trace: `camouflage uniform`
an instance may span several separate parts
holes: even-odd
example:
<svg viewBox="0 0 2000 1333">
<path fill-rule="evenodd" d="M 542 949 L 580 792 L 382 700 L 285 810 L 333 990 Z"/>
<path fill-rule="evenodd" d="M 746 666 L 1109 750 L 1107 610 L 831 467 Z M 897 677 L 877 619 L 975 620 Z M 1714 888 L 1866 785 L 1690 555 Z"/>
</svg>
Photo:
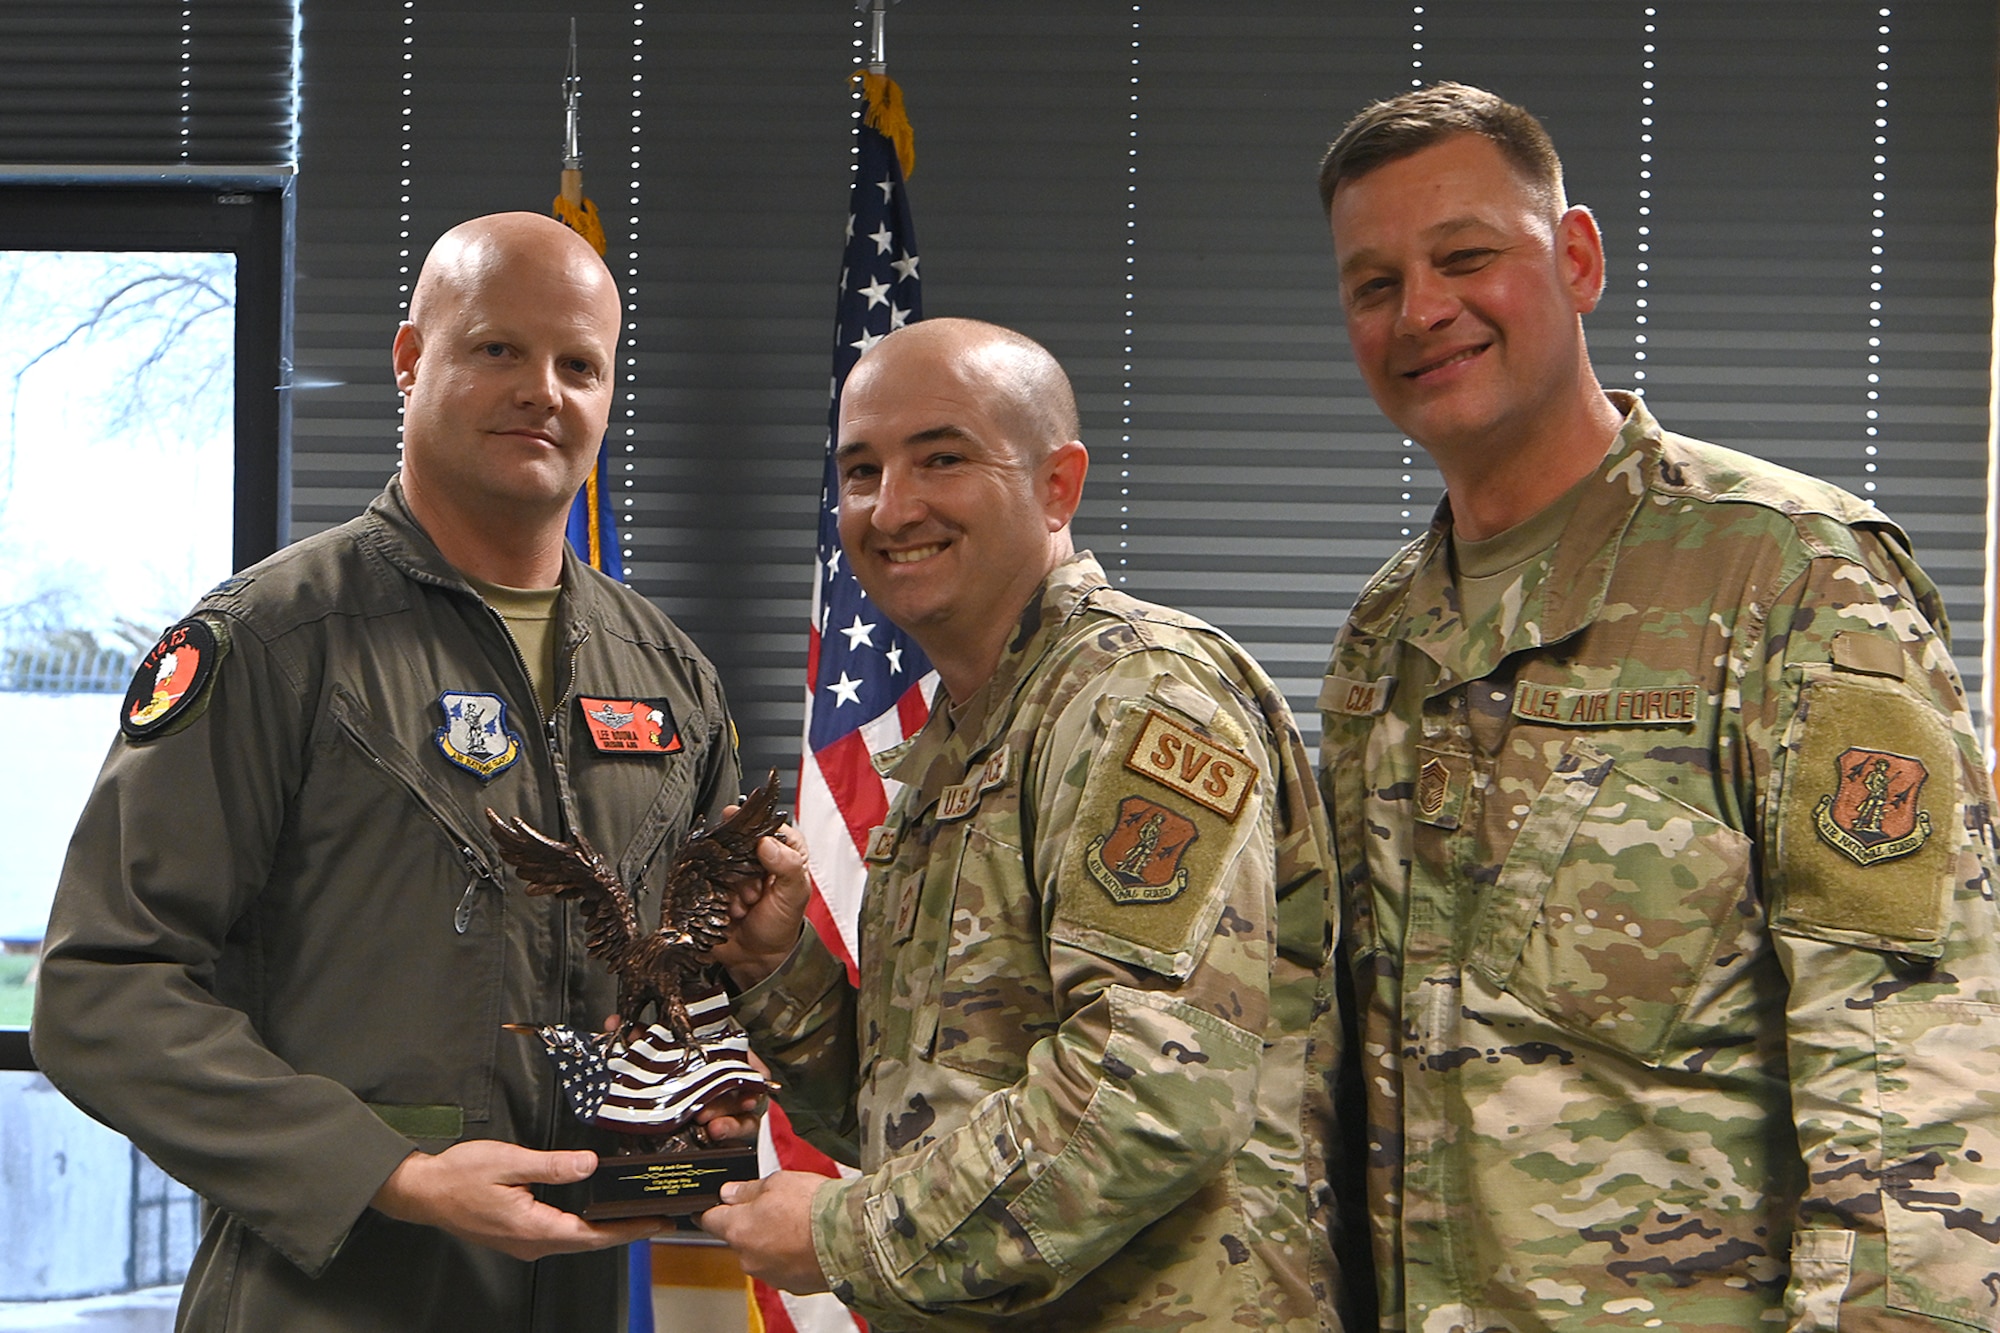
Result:
<svg viewBox="0 0 2000 1333">
<path fill-rule="evenodd" d="M 741 997 L 737 1012 L 786 1087 L 781 1101 L 802 1133 L 867 1174 L 821 1190 L 813 1214 L 814 1248 L 835 1293 L 880 1329 L 983 1329 L 1033 1310 L 1041 1329 L 1225 1327 L 1307 1329 L 1331 1320 L 1333 1277 L 1325 1207 L 1327 1083 L 1340 1039 L 1332 1014 L 1330 851 L 1306 753 L 1280 692 L 1238 645 L 1196 620 L 1115 593 L 1087 554 L 1053 571 L 985 687 L 882 762 L 906 787 L 868 846 L 869 878 L 860 920 L 860 990 L 810 930 L 785 968 Z"/>
<path fill-rule="evenodd" d="M 1641 405 L 1615 395 L 1630 416 L 1555 547 L 1528 566 L 1487 623 L 1460 624 L 1448 561 L 1448 512 L 1366 587 L 1335 648 L 1323 694 L 1326 770 L 1363 1031 L 1372 1211 L 1385 1329 L 1740 1329 L 1785 1323 L 1792 1329 L 2000 1328 L 2000 927 L 1992 894 L 1991 788 L 1946 643 L 1942 606 L 1898 529 L 1864 501 L 1764 462 L 1663 432 Z"/>
</svg>

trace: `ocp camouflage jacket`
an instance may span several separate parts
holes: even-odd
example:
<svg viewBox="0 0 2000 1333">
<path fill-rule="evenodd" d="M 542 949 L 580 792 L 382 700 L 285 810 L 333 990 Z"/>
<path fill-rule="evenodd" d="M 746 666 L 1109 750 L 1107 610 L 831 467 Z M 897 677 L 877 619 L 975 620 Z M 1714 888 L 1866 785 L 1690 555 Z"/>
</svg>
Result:
<svg viewBox="0 0 2000 1333">
<path fill-rule="evenodd" d="M 943 708 L 883 769 L 906 786 L 868 847 L 870 874 L 860 919 L 860 990 L 810 931 L 785 969 L 742 996 L 737 1012 L 786 1087 L 780 1098 L 802 1131 L 867 1174 L 820 1190 L 812 1226 L 817 1254 L 837 1294 L 880 1329 L 976 1329 L 1027 1316 L 1043 1329 L 1244 1327 L 1303 1330 L 1334 1322 L 1325 1168 L 1338 1028 L 1330 1007 L 1332 910 L 1324 825 L 1305 752 L 1280 692 L 1240 647 L 1198 621 L 1115 593 L 1087 554 L 1053 571 L 989 682 L 954 712 Z"/>
<path fill-rule="evenodd" d="M 2000 921 L 1993 898 L 1992 791 L 1945 638 L 1943 608 L 1898 528 L 1860 499 L 1777 466 L 1661 431 L 1642 405 L 1621 398 L 1629 418 L 1555 547 L 1530 565 L 1484 623 L 1460 623 L 1449 564 L 1448 511 L 1367 586 L 1335 647 L 1322 696 L 1325 769 L 1363 1026 L 1374 1238 L 1385 1328 L 1742 1330 L 1787 1320 L 1793 1330 L 2000 1327 Z"/>
</svg>

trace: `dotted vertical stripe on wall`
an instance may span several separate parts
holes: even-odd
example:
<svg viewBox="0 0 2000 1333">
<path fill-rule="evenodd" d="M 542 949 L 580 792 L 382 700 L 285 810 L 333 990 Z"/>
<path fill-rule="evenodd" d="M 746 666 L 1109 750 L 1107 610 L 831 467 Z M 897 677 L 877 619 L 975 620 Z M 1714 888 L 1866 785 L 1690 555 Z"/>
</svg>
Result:
<svg viewBox="0 0 2000 1333">
<path fill-rule="evenodd" d="M 411 294 L 410 239 L 412 177 L 411 173 L 414 115 L 414 18 L 415 0 L 404 0 L 403 30 L 399 82 L 401 148 L 399 186 L 398 232 L 399 239 L 397 320 L 407 319 Z M 397 411 L 399 419 L 399 453 L 402 447 L 400 428 L 404 407 L 399 395 Z"/>
<path fill-rule="evenodd" d="M 192 8 L 185 3 L 180 11 L 179 116 L 179 157 L 184 162 L 189 159 L 191 142 L 192 64 Z"/>
<path fill-rule="evenodd" d="M 1131 434 L 1134 393 L 1133 381 L 1136 274 L 1136 222 L 1140 116 L 1141 4 L 1132 5 L 1130 69 L 1128 87 L 1128 163 L 1125 274 L 1124 372 L 1121 429 L 1119 533 L 1116 582 L 1122 585 L 1128 582 L 1130 525 Z"/>
<path fill-rule="evenodd" d="M 1651 264 L 1652 169 L 1655 134 L 1655 80 L 1657 49 L 1657 8 L 1647 7 L 1644 11 L 1641 69 L 1637 175 L 1637 232 L 1632 379 L 1638 396 L 1646 393 L 1649 291 Z"/>
<path fill-rule="evenodd" d="M 625 274 L 625 358 L 622 382 L 623 418 L 623 444 L 619 470 L 607 469 L 606 483 L 617 477 L 620 503 L 614 507 L 616 531 L 606 537 L 617 542 L 625 561 L 633 556 L 631 528 L 635 505 L 633 494 L 636 468 L 636 390 L 637 352 L 640 338 L 638 296 L 639 285 L 641 174 L 644 120 L 642 101 L 646 68 L 644 0 L 635 0 L 632 9 L 632 68 L 630 81 L 629 148 L 630 185 Z M 607 244 L 607 259 L 616 271 L 615 254 Z"/>
<path fill-rule="evenodd" d="M 1412 89 L 1423 86 L 1425 37 L 1426 27 L 1424 6 L 1418 5 L 1412 7 L 1411 46 Z M 1413 535 L 1413 492 L 1407 488 L 1400 492 L 1398 535 L 1406 540 Z M 1416 447 L 1412 439 L 1405 437 L 1400 440 L 1402 448 L 1400 482 L 1405 488 L 1413 485 L 1414 452 Z"/>
<path fill-rule="evenodd" d="M 1880 412 L 1880 377 L 1882 334 L 1882 306 L 1889 92 L 1891 9 L 1884 7 L 1878 10 L 1872 155 L 1872 214 L 1866 384 L 1865 470 L 1864 492 L 1872 496 L 1877 489 Z"/>
</svg>

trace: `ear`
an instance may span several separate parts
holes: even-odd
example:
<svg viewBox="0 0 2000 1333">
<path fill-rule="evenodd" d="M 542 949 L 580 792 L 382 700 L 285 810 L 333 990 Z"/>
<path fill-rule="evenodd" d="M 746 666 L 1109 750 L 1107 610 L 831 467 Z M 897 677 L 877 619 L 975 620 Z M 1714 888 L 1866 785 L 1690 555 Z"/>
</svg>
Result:
<svg viewBox="0 0 2000 1333">
<path fill-rule="evenodd" d="M 1592 312 L 1602 296 L 1605 278 L 1605 261 L 1602 240 L 1593 216 L 1587 208 L 1579 205 L 1568 208 L 1557 222 L 1555 234 L 1555 248 L 1564 283 L 1571 293 L 1573 305 L 1579 315 Z"/>
<path fill-rule="evenodd" d="M 395 383 L 401 393 L 407 395 L 416 382 L 416 368 L 421 352 L 421 335 L 414 324 L 406 321 L 399 325 L 392 346 L 392 363 Z"/>
<path fill-rule="evenodd" d="M 1089 463 L 1087 450 L 1081 442 L 1072 440 L 1052 449 L 1041 465 L 1039 483 L 1040 494 L 1050 532 L 1055 532 L 1067 526 L 1079 505 Z"/>
</svg>

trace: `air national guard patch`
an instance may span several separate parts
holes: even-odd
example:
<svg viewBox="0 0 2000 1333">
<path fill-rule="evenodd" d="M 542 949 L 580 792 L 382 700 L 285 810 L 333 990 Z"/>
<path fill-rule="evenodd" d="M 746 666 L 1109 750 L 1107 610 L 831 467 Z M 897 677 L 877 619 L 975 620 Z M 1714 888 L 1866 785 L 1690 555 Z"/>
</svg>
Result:
<svg viewBox="0 0 2000 1333">
<path fill-rule="evenodd" d="M 434 735 L 439 749 L 449 761 L 486 781 L 516 762 L 520 752 L 520 737 L 506 725 L 506 703 L 496 695 L 485 693 L 445 692 L 438 699 L 446 721 Z"/>
<path fill-rule="evenodd" d="M 679 752 L 683 747 L 668 701 L 664 699 L 610 699 L 579 695 L 578 703 L 587 724 L 593 745 L 602 754 L 667 754 Z"/>
<path fill-rule="evenodd" d="M 1128 796 L 1121 801 L 1111 831 L 1093 838 L 1085 857 L 1086 871 L 1118 903 L 1158 903 L 1172 900 L 1187 888 L 1188 872 L 1181 864 L 1183 856 L 1199 835 L 1192 821 L 1144 797 Z"/>
<path fill-rule="evenodd" d="M 226 649 L 207 622 L 192 617 L 169 628 L 140 663 L 124 697 L 120 718 L 121 731 L 132 740 L 144 740 L 166 734 L 198 716 L 208 683 Z"/>
<path fill-rule="evenodd" d="M 1909 855 L 1921 848 L 1932 834 L 1930 815 L 1918 807 L 1918 798 L 1929 773 L 1921 759 L 1859 747 L 1850 747 L 1837 758 L 1838 787 L 1833 793 L 1822 797 L 1814 810 L 1815 827 L 1822 839 L 1860 866 Z"/>
</svg>

